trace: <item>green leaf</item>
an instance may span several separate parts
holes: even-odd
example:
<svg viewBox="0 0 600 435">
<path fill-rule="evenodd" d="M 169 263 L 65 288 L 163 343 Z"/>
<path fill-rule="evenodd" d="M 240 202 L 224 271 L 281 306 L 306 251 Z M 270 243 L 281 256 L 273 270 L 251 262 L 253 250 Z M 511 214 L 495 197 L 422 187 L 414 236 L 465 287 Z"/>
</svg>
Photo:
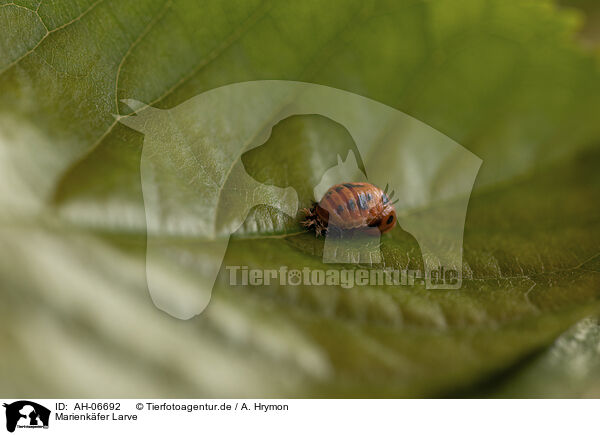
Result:
<svg viewBox="0 0 600 435">
<path fill-rule="evenodd" d="M 447 396 L 473 391 L 553 342 L 564 330 L 598 310 L 599 192 L 600 84 L 597 58 L 577 47 L 573 34 L 581 18 L 546 1 L 437 1 L 300 3 L 232 2 L 199 6 L 193 1 L 79 1 L 64 2 L 0 1 L 0 177 L 0 293 L 2 372 L 15 374 L 0 381 L 0 391 L 6 396 L 301 396 Z M 421 287 L 229 286 L 229 265 L 269 268 L 322 268 L 323 241 L 301 231 L 297 220 L 269 207 L 256 206 L 230 242 L 209 306 L 202 315 L 185 323 L 164 315 L 150 300 L 146 283 L 146 221 L 140 177 L 143 135 L 117 122 L 114 116 L 130 113 L 122 99 L 134 99 L 168 110 L 205 91 L 231 83 L 264 79 L 296 80 L 322 84 L 362 95 L 404 112 L 448 135 L 483 159 L 467 217 L 464 239 L 464 281 L 461 290 L 433 291 Z M 294 187 L 303 206 L 310 203 L 319 175 L 353 150 L 360 170 L 365 164 L 344 127 L 316 115 L 284 119 L 264 145 L 242 155 L 243 168 L 256 180 L 280 188 Z M 193 293 L 200 279 L 203 255 L 185 233 L 175 254 L 158 263 L 156 274 L 175 296 Z M 420 247 L 411 235 L 398 228 L 383 239 L 382 253 L 388 266 L 422 268 Z M 538 382 L 553 382 L 554 366 L 531 381 L 527 374 L 516 376 L 506 395 L 567 394 L 563 388 L 536 390 Z"/>
<path fill-rule="evenodd" d="M 553 345 L 534 357 L 527 360 L 522 364 L 510 372 L 508 376 L 487 389 L 486 394 L 495 397 L 524 397 L 529 398 L 550 397 L 597 398 L 600 394 L 600 384 L 598 380 L 600 372 L 600 324 L 598 318 L 586 318 L 571 328 L 557 339 Z"/>
</svg>

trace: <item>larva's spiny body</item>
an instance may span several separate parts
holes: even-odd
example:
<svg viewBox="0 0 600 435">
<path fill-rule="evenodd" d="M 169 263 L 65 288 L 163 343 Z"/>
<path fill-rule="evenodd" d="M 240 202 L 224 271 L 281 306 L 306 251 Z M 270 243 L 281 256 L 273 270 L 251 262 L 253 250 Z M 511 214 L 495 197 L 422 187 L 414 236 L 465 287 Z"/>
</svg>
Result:
<svg viewBox="0 0 600 435">
<path fill-rule="evenodd" d="M 387 194 L 379 188 L 369 183 L 359 182 L 337 184 L 328 189 L 321 200 L 310 209 L 303 209 L 307 219 L 303 222 L 305 227 L 315 230 L 317 235 L 324 234 L 329 226 L 342 230 L 364 229 L 377 227 L 383 235 L 395 226 L 397 219 L 394 207 Z"/>
</svg>

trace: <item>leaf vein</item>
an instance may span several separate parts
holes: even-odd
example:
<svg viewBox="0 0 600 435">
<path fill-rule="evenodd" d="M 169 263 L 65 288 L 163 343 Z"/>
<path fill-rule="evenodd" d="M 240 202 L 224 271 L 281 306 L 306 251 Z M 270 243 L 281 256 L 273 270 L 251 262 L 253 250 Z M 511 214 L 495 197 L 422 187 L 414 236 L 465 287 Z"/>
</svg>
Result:
<svg viewBox="0 0 600 435">
<path fill-rule="evenodd" d="M 117 68 L 115 82 L 114 97 L 115 95 L 115 106 L 116 114 L 120 115 L 119 111 L 118 96 L 118 87 L 120 76 L 121 71 L 124 64 L 126 60 L 135 48 L 151 30 L 164 16 L 172 4 L 172 0 L 167 0 L 157 15 L 153 18 L 129 47 L 122 58 Z"/>
<path fill-rule="evenodd" d="M 41 22 L 47 30 L 46 34 L 35 44 L 35 46 L 17 58 L 0 71 L 0 76 L 9 69 L 34 52 L 50 35 L 67 27 L 83 18 L 87 14 L 94 9 L 94 8 L 105 0 L 97 0 L 78 16 L 56 28 L 49 30 L 39 15 L 37 15 Z"/>
</svg>

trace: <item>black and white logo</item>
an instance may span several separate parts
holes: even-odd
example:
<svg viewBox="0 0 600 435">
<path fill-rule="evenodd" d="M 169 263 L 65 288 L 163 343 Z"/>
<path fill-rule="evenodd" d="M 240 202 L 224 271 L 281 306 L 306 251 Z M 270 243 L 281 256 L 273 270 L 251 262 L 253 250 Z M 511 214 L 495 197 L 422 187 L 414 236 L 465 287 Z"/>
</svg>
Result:
<svg viewBox="0 0 600 435">
<path fill-rule="evenodd" d="M 2 404 L 6 409 L 6 428 L 8 432 L 14 432 L 16 428 L 23 429 L 48 428 L 50 415 L 51 411 L 45 407 L 34 402 L 25 400 L 21 400 L 8 404 Z"/>
</svg>

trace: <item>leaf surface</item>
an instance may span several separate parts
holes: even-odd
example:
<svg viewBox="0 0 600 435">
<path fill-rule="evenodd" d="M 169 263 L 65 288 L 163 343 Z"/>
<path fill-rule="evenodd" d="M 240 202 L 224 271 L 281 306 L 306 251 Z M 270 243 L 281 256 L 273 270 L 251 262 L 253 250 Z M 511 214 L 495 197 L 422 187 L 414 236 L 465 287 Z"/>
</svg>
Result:
<svg viewBox="0 0 600 435">
<path fill-rule="evenodd" d="M 333 2 L 325 8 L 319 3 L 226 2 L 198 7 L 191 1 L 97 1 L 47 2 L 0 0 L 0 214 L 1 344 L 7 356 L 0 362 L 3 372 L 16 374 L 0 384 L 5 396 L 411 396 L 447 396 L 480 385 L 553 342 L 563 331 L 598 310 L 599 196 L 600 76 L 597 59 L 577 46 L 573 36 L 579 17 L 546 1 L 455 1 Z M 362 95 L 414 116 L 468 148 L 484 160 L 471 200 L 464 235 L 464 285 L 457 291 L 431 291 L 416 287 L 229 286 L 228 264 L 262 268 L 322 268 L 322 241 L 302 232 L 297 220 L 267 206 L 254 207 L 231 241 L 209 305 L 203 315 L 185 323 L 158 312 L 147 294 L 145 270 L 146 222 L 140 179 L 142 135 L 117 122 L 113 115 L 130 113 L 121 100 L 131 98 L 168 110 L 202 92 L 231 83 L 272 78 L 318 83 Z M 353 149 L 360 169 L 364 165 L 344 127 L 316 115 L 284 119 L 263 146 L 241 155 L 246 172 L 260 182 L 297 191 L 302 206 L 310 203 L 317 176 Z M 157 272 L 174 293 L 194 290 L 202 263 L 191 236 L 182 238 L 179 254 L 165 260 Z M 422 268 L 419 246 L 411 235 L 397 228 L 382 243 L 385 266 Z M 526 374 L 516 377 L 508 395 L 534 387 Z M 38 343 L 52 343 L 40 360 Z"/>
</svg>

